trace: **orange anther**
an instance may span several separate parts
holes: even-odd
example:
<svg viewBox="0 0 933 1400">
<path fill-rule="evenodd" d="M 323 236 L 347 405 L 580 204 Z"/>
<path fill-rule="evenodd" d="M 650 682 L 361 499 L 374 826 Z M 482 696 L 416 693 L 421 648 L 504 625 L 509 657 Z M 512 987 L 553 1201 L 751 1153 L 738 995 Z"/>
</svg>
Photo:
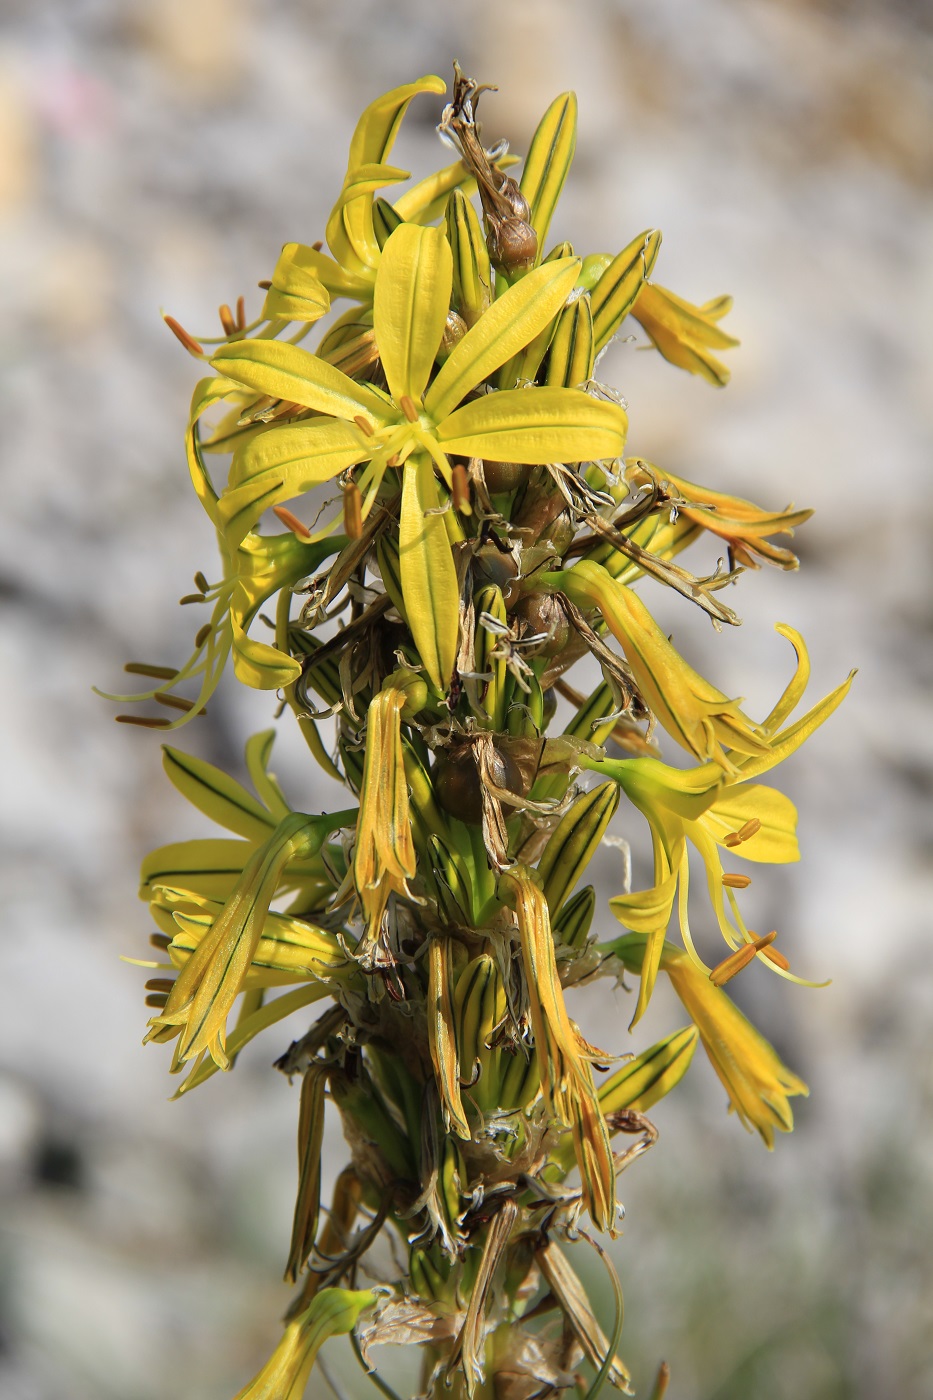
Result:
<svg viewBox="0 0 933 1400">
<path fill-rule="evenodd" d="M 274 513 L 282 523 L 298 537 L 304 539 L 310 539 L 311 533 L 305 525 L 290 511 L 286 507 L 277 506 L 273 508 Z"/>
<path fill-rule="evenodd" d="M 351 481 L 344 489 L 344 512 L 345 532 L 350 539 L 359 539 L 362 533 L 362 516 L 361 511 L 362 499 L 359 487 Z"/>
<path fill-rule="evenodd" d="M 200 343 L 184 329 L 176 319 L 166 313 L 163 317 L 165 323 L 184 347 L 194 356 L 204 357 L 204 350 Z"/>
</svg>

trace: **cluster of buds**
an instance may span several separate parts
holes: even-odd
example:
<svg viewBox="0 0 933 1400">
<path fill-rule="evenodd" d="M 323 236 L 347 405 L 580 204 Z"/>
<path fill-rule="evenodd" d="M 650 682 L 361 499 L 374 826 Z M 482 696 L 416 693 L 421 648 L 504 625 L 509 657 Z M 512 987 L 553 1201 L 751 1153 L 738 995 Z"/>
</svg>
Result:
<svg viewBox="0 0 933 1400">
<path fill-rule="evenodd" d="M 731 1001 L 723 985 L 751 963 L 798 982 L 774 939 L 747 928 L 736 896 L 751 880 L 732 864 L 797 860 L 794 806 L 759 777 L 794 752 L 845 696 L 848 680 L 793 722 L 809 673 L 803 639 L 781 625 L 797 656 L 793 676 L 768 716 L 757 721 L 682 658 L 641 597 L 659 583 L 706 612 L 717 629 L 739 621 L 720 596 L 744 568 L 798 563 L 771 539 L 806 520 L 807 510 L 768 511 L 625 456 L 627 417 L 622 395 L 595 378 L 598 356 L 633 316 L 668 362 L 722 385 L 728 374 L 714 353 L 737 343 L 720 328 L 727 297 L 696 307 L 651 281 L 661 234 L 645 230 L 616 254 L 577 255 L 567 242 L 548 248 L 548 228 L 574 152 L 576 101 L 565 93 L 544 113 L 517 181 L 506 145 L 484 146 L 475 115 L 480 89 L 459 72 L 438 129 L 458 159 L 388 201 L 377 192 L 410 177 L 386 161 L 409 102 L 446 89 L 430 76 L 381 96 L 361 116 L 324 244 L 284 246 L 257 322 L 221 307 L 222 337 L 201 341 L 169 322 L 190 353 L 212 367 L 195 389 L 185 442 L 192 483 L 221 543 L 222 577 L 181 601 L 212 605 L 182 669 L 130 665 L 158 683 L 146 696 L 176 713 L 120 719 L 171 730 L 203 711 L 229 656 L 241 683 L 281 694 L 318 765 L 347 788 L 346 810 L 314 816 L 314 777 L 290 771 L 284 792 L 268 768 L 273 730 L 250 739 L 245 755 L 252 791 L 211 764 L 166 746 L 165 769 L 179 792 L 232 835 L 165 845 L 144 860 L 141 891 L 155 919 L 148 1040 L 171 1045 L 183 1095 L 231 1067 L 246 1043 L 304 1008 L 312 1021 L 276 1064 L 300 1083 L 297 1199 L 285 1277 L 299 1287 L 279 1346 L 239 1400 L 299 1400 L 324 1341 L 343 1332 L 387 1396 L 372 1352 L 385 1343 L 421 1349 L 418 1393 L 517 1400 L 631 1385 L 619 1348 L 621 1293 L 612 1337 L 603 1333 L 571 1260 L 575 1241 L 594 1247 L 615 1279 L 597 1235 L 618 1230 L 617 1177 L 657 1139 L 647 1112 L 680 1081 L 700 1041 L 742 1122 L 767 1142 L 793 1126 L 789 1099 L 807 1089 Z M 595 1047 L 567 1012 L 566 987 L 631 974 L 636 1026 L 663 972 L 688 1020 L 639 1054 Z M 595 888 L 581 883 L 595 851 L 645 819 L 654 849 L 653 884 L 636 891 L 622 868 L 614 937 L 594 935 Z M 700 856 L 727 954 L 710 968 L 689 935 L 689 849 Z M 350 1156 L 322 1217 L 321 1148 L 327 1102 L 340 1115 Z M 710 576 L 691 575 L 674 557 L 708 533 L 725 556 Z M 603 679 L 586 695 L 565 677 L 580 658 L 594 658 Z M 338 299 L 350 303 L 311 351 L 301 344 Z M 310 525 L 298 497 L 330 482 L 331 497 Z M 685 751 L 688 767 L 661 760 L 660 733 Z M 268 640 L 249 634 L 265 604 L 274 614 Z M 231 456 L 224 485 L 207 464 Z M 372 1248 L 388 1236 L 394 1265 Z M 333 752 L 318 725 L 334 721 Z M 261 532 L 270 511 L 285 530 Z"/>
</svg>

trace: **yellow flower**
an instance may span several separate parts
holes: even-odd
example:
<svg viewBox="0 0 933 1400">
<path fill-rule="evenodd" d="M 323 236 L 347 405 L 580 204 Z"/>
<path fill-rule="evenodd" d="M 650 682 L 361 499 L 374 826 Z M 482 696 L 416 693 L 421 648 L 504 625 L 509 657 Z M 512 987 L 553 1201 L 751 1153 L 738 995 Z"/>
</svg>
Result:
<svg viewBox="0 0 933 1400">
<path fill-rule="evenodd" d="M 773 1146 L 775 1130 L 789 1132 L 794 1127 L 789 1098 L 810 1093 L 806 1085 L 784 1065 L 770 1044 L 738 1009 L 724 991 L 714 985 L 686 953 L 666 942 L 662 948 L 661 965 L 698 1031 L 706 1053 L 729 1096 L 730 1107 L 748 1130 L 756 1129 L 770 1150 Z M 604 951 L 612 951 L 629 968 L 640 971 L 646 939 L 635 932 L 605 946 Z"/>
<path fill-rule="evenodd" d="M 662 470 L 641 459 L 627 460 L 625 478 L 632 487 L 650 483 L 662 487 L 666 483 L 675 489 L 677 516 L 722 538 L 728 545 L 733 559 L 748 568 L 759 568 L 755 555 L 784 569 L 797 569 L 799 562 L 794 554 L 771 543 L 767 537 L 773 534 L 792 534 L 795 527 L 809 519 L 813 512 L 809 509 L 795 509 L 790 504 L 781 512 L 768 512 L 741 498 L 714 491 Z"/>
<path fill-rule="evenodd" d="M 767 755 L 768 744 L 759 727 L 741 711 L 738 700 L 731 700 L 691 668 L 676 651 L 637 594 L 611 576 L 603 566 L 584 560 L 568 570 L 543 574 L 541 581 L 565 592 L 578 605 L 598 607 L 606 623 L 622 647 L 641 694 L 663 728 L 699 760 L 713 759 L 727 772 L 735 772 L 735 763 L 724 751 L 727 747 L 748 755 Z"/>
<path fill-rule="evenodd" d="M 654 886 L 610 899 L 610 908 L 623 925 L 647 939 L 645 955 L 640 965 L 641 983 L 632 1025 L 643 1015 L 655 983 L 663 944 L 676 898 L 681 933 L 686 949 L 697 968 L 709 974 L 693 945 L 688 916 L 689 867 L 687 844 L 689 840 L 703 858 L 710 900 L 725 939 L 734 950 L 753 940 L 741 916 L 733 889 L 749 882 L 724 873 L 720 851 L 726 849 L 739 858 L 766 863 L 791 863 L 800 858 L 796 838 L 796 810 L 788 798 L 771 787 L 747 782 L 787 758 L 822 724 L 844 699 L 852 683 L 852 675 L 791 726 L 780 728 L 801 698 L 809 673 L 809 662 L 802 636 L 782 624 L 776 629 L 792 642 L 799 660 L 793 677 L 761 729 L 769 743 L 764 755 L 738 755 L 732 773 L 711 762 L 691 770 L 676 770 L 653 759 L 605 760 L 581 759 L 582 765 L 617 782 L 650 824 L 654 855 Z M 757 954 L 772 971 L 792 981 L 815 986 L 772 961 L 766 949 Z"/>
<path fill-rule="evenodd" d="M 338 551 L 345 541 L 339 535 L 323 541 L 303 541 L 291 532 L 269 537 L 250 532 L 231 550 L 219 534 L 224 573 L 218 584 L 204 582 L 200 594 L 189 595 L 183 602 L 213 604 L 209 621 L 198 632 L 193 653 L 181 669 L 167 671 L 131 662 L 126 669 L 131 672 L 165 676 L 161 684 L 146 692 L 125 694 L 99 693 L 109 699 L 123 702 L 153 699 L 171 705 L 176 689 L 187 680 L 200 680 L 198 695 L 193 702 L 174 701 L 185 710 L 173 721 L 157 721 L 159 728 L 175 729 L 204 710 L 218 683 L 231 650 L 236 678 L 255 689 L 274 690 L 290 684 L 300 673 L 300 664 L 277 648 L 248 636 L 248 629 L 266 600 L 316 570 L 324 558 Z"/>
<path fill-rule="evenodd" d="M 354 881 L 361 904 L 368 938 L 376 938 L 391 893 L 410 897 L 409 883 L 417 869 L 401 734 L 401 716 L 415 714 L 426 704 L 427 692 L 423 681 L 411 672 L 399 671 L 389 677 L 370 704 L 367 717 L 367 738 L 353 868 Z"/>
<path fill-rule="evenodd" d="M 737 347 L 739 341 L 720 330 L 717 324 L 732 307 L 732 297 L 720 297 L 698 307 L 660 286 L 644 281 L 630 312 L 642 325 L 659 351 L 670 363 L 701 376 L 720 388 L 729 382 L 730 372 L 710 351 Z"/>
<path fill-rule="evenodd" d="M 349 1333 L 363 1312 L 376 1305 L 379 1296 L 374 1289 L 354 1290 L 327 1287 L 318 1293 L 307 1310 L 287 1326 L 281 1340 L 266 1365 L 236 1396 L 234 1400 L 302 1400 L 319 1350 L 328 1337 Z"/>
<path fill-rule="evenodd" d="M 500 877 L 500 890 L 516 906 L 519 940 L 543 1096 L 559 1122 L 572 1129 L 574 1150 L 582 1181 L 584 1201 L 597 1228 L 613 1231 L 615 1211 L 615 1174 L 607 1128 L 599 1106 L 590 1063 L 595 1054 L 568 1016 L 556 964 L 547 900 L 524 867 L 516 866 Z"/>
<path fill-rule="evenodd" d="M 386 241 L 375 277 L 373 316 L 374 335 L 388 384 L 388 395 L 349 378 L 333 365 L 297 345 L 271 340 L 238 340 L 222 347 L 212 361 L 230 383 L 313 410 L 316 418 L 269 429 L 249 438 L 234 456 L 230 482 L 215 508 L 230 549 L 235 548 L 269 506 L 280 504 L 354 466 L 362 466 L 356 485 L 362 493 L 365 519 L 389 469 L 402 468 L 399 546 L 401 583 L 409 624 L 427 674 L 439 691 L 447 687 L 456 654 L 459 589 L 435 471 L 449 492 L 453 482 L 449 454 L 534 464 L 618 457 L 623 450 L 627 420 L 622 409 L 572 388 L 508 388 L 464 402 L 473 391 L 552 323 L 574 287 L 580 260 L 566 257 L 543 264 L 498 298 L 456 345 L 429 385 L 450 309 L 453 281 L 452 255 L 443 229 L 401 223 Z"/>
</svg>

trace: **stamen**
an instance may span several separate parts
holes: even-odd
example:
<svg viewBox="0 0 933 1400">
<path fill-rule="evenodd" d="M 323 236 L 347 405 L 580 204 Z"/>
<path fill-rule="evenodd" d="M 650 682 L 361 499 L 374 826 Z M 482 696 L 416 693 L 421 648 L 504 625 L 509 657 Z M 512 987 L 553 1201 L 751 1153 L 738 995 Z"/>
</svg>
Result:
<svg viewBox="0 0 933 1400">
<path fill-rule="evenodd" d="M 399 404 L 407 420 L 411 423 L 417 422 L 419 417 L 417 409 L 411 397 L 407 395 L 402 395 L 399 400 Z"/>
<path fill-rule="evenodd" d="M 365 436 L 370 437 L 374 436 L 374 429 L 367 419 L 362 415 L 355 415 L 353 421 L 356 425 Z"/>
<path fill-rule="evenodd" d="M 211 623 L 205 623 L 197 632 L 195 638 L 195 647 L 199 649 L 204 643 L 210 635 L 213 629 Z"/>
<path fill-rule="evenodd" d="M 156 1009 L 162 1009 L 166 1004 L 168 998 L 166 993 L 153 993 L 146 996 L 143 1003 L 148 1007 Z"/>
<path fill-rule="evenodd" d="M 301 539 L 310 539 L 311 532 L 294 514 L 284 507 L 278 506 L 272 508 L 275 514 L 285 526 Z"/>
<path fill-rule="evenodd" d="M 174 679 L 179 673 L 176 668 L 164 667 L 142 663 L 133 662 L 124 664 L 124 671 L 131 674 L 137 674 L 156 679 Z"/>
<path fill-rule="evenodd" d="M 189 352 L 198 357 L 204 357 L 204 350 L 200 343 L 183 328 L 177 320 L 168 314 L 164 314 L 163 318 L 166 324 L 180 342 Z"/>
<path fill-rule="evenodd" d="M 751 877 L 736 873 L 724 873 L 722 877 L 722 883 L 724 887 L 742 889 L 747 888 L 752 882 Z"/>
<path fill-rule="evenodd" d="M 458 463 L 452 467 L 452 496 L 455 509 L 469 515 L 472 511 L 470 500 L 468 475 L 465 467 Z"/>
<path fill-rule="evenodd" d="M 199 571 L 194 574 L 194 582 L 203 595 L 209 591 L 209 584 L 203 572 Z"/>
<path fill-rule="evenodd" d="M 198 593 L 185 595 L 179 599 L 179 605 L 187 605 L 193 603 L 201 603 L 205 601 L 203 593 Z"/>
<path fill-rule="evenodd" d="M 167 993 L 171 991 L 174 986 L 175 978 L 154 977 L 145 982 L 145 990 L 154 992 Z"/>
<path fill-rule="evenodd" d="M 737 832 L 731 833 L 724 838 L 724 845 L 730 848 L 738 846 L 758 833 L 761 828 L 761 822 L 757 817 L 747 820 Z"/>
<path fill-rule="evenodd" d="M 790 966 L 789 960 L 778 950 L 772 947 L 768 947 L 763 950 L 766 957 L 775 965 L 785 971 L 789 970 Z"/>
<path fill-rule="evenodd" d="M 237 328 L 231 309 L 228 304 L 222 304 L 219 308 L 219 317 L 224 331 L 227 336 L 234 334 Z"/>
<path fill-rule="evenodd" d="M 172 940 L 168 936 L 161 933 L 152 933 L 149 937 L 149 942 L 151 946 L 160 950 L 164 951 L 168 949 Z"/>
<path fill-rule="evenodd" d="M 259 281 L 257 285 L 259 289 L 267 291 L 271 289 L 273 283 L 269 280 L 264 279 Z"/>
<path fill-rule="evenodd" d="M 145 728 L 160 729 L 170 727 L 171 721 L 161 718 L 119 714 L 114 717 L 116 722 Z"/>
<path fill-rule="evenodd" d="M 401 458 L 398 453 L 394 453 L 392 456 L 386 459 L 386 465 L 389 467 L 397 467 L 401 465 Z"/>
<path fill-rule="evenodd" d="M 710 972 L 710 980 L 716 987 L 721 987 L 735 976 L 754 959 L 757 952 L 761 951 L 774 941 L 777 935 L 775 929 L 771 932 L 744 945 L 721 962 Z"/>
<path fill-rule="evenodd" d="M 238 296 L 236 307 L 236 330 L 242 330 L 246 328 L 245 296 Z"/>
<path fill-rule="evenodd" d="M 158 693 L 153 697 L 156 702 L 161 704 L 166 707 L 176 709 L 188 713 L 195 708 L 195 702 L 180 696 L 172 694 Z"/>
<path fill-rule="evenodd" d="M 362 499 L 359 487 L 352 481 L 344 489 L 344 512 L 345 532 L 350 539 L 359 539 L 362 534 Z"/>
</svg>

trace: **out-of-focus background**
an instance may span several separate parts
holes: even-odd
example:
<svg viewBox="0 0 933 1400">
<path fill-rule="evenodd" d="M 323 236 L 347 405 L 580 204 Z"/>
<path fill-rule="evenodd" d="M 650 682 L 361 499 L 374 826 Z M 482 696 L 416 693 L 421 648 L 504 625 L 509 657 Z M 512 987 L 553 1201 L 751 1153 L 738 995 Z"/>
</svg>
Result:
<svg viewBox="0 0 933 1400">
<path fill-rule="evenodd" d="M 818 511 L 798 538 L 801 572 L 745 575 L 733 599 L 745 626 L 719 638 L 683 602 L 660 613 L 704 671 L 763 713 L 789 675 L 789 648 L 770 630 L 775 619 L 800 626 L 812 646 L 814 699 L 860 666 L 852 698 L 779 777 L 801 808 L 802 865 L 757 878 L 748 905 L 755 926 L 775 927 L 800 972 L 835 979 L 827 991 L 798 990 L 751 968 L 739 997 L 813 1090 L 771 1155 L 724 1112 L 723 1093 L 702 1055 L 679 1092 L 655 1111 L 661 1144 L 622 1180 L 627 1226 L 615 1252 L 628 1301 L 623 1350 L 643 1396 L 663 1355 L 672 1363 L 675 1400 L 923 1400 L 933 1394 L 933 962 L 930 957 L 933 731 L 930 724 L 933 395 L 933 10 L 919 0 L 618 0 L 443 3 L 222 0 L 5 0 L 0 28 L 0 301 L 2 305 L 2 738 L 4 882 L 0 1043 L 0 1390 L 6 1400 L 227 1400 L 273 1346 L 287 1293 L 280 1281 L 293 1199 L 296 1092 L 269 1069 L 275 1037 L 189 1099 L 170 1105 L 165 1052 L 142 1047 L 141 974 L 118 959 L 141 951 L 150 924 L 133 896 L 138 860 L 150 846 L 207 830 L 162 779 L 157 735 L 116 726 L 90 684 L 120 688 L 126 658 L 179 663 L 201 618 L 174 606 L 198 567 L 213 576 L 212 533 L 189 488 L 180 438 L 195 367 L 158 318 L 164 306 L 195 333 L 214 334 L 217 306 L 243 292 L 253 315 L 282 241 L 316 239 L 341 181 L 354 118 L 378 92 L 460 59 L 467 71 L 502 88 L 484 99 L 485 133 L 522 151 L 545 104 L 569 86 L 580 94 L 579 152 L 554 232 L 585 251 L 615 250 L 647 225 L 665 232 L 656 279 L 694 301 L 733 292 L 733 384 L 718 393 L 635 344 L 617 344 L 600 368 L 629 398 L 633 450 L 677 473 L 778 508 L 792 498 Z M 181 740 L 236 768 L 246 734 L 271 722 L 271 698 L 226 687 Z M 440 104 L 420 97 L 408 116 L 397 162 L 422 173 L 446 160 L 434 133 Z M 587 995 L 584 1030 L 600 1045 L 625 1050 L 631 999 L 604 984 Z M 283 730 L 274 766 L 297 801 L 315 802 L 303 753 Z M 683 1019 L 660 992 L 636 1049 Z M 600 864 L 607 894 L 619 880 L 612 852 Z M 348 1394 L 376 1394 L 358 1375 Z M 335 1130 L 329 1171 L 343 1152 Z"/>
</svg>

